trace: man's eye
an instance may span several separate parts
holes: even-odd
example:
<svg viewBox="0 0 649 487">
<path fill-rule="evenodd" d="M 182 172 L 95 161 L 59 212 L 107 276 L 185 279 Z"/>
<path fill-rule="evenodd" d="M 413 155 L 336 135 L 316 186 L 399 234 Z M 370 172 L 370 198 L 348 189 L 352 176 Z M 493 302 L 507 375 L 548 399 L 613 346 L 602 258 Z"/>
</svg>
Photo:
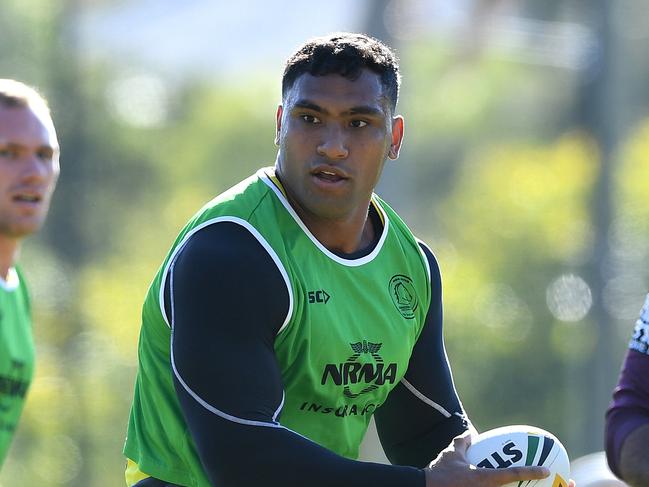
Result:
<svg viewBox="0 0 649 487">
<path fill-rule="evenodd" d="M 366 121 L 362 120 L 354 120 L 349 124 L 354 128 L 361 128 L 367 126 L 368 124 Z"/>
<path fill-rule="evenodd" d="M 312 115 L 305 114 L 300 116 L 306 123 L 312 124 L 315 124 L 320 123 L 320 120 L 316 117 Z"/>
<path fill-rule="evenodd" d="M 0 148 L 0 157 L 5 158 L 15 158 L 17 155 L 17 151 L 14 150 L 9 148 Z"/>
<path fill-rule="evenodd" d="M 38 151 L 37 155 L 39 159 L 46 161 L 52 160 L 53 156 L 53 152 L 50 150 L 40 150 L 42 151 Z"/>
</svg>

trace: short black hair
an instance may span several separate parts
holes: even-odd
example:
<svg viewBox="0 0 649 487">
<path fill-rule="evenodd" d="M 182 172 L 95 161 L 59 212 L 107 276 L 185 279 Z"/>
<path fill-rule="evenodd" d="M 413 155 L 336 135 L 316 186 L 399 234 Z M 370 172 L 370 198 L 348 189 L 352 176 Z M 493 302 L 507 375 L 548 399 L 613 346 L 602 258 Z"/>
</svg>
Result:
<svg viewBox="0 0 649 487">
<path fill-rule="evenodd" d="M 379 75 L 381 83 L 390 102 L 392 110 L 395 110 L 399 94 L 400 76 L 397 56 L 392 49 L 382 42 L 365 34 L 353 33 L 335 33 L 327 36 L 310 39 L 287 59 L 282 79 L 282 96 L 284 97 L 300 76 L 306 73 L 315 76 L 322 76 L 330 74 L 338 74 L 353 81 L 361 75 L 363 69 L 367 69 Z"/>
</svg>

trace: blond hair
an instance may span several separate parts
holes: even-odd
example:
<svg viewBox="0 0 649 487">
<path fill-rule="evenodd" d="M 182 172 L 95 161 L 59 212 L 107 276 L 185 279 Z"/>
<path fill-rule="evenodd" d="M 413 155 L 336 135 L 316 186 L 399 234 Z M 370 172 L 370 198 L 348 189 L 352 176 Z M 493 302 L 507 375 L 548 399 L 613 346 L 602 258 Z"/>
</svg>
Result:
<svg viewBox="0 0 649 487">
<path fill-rule="evenodd" d="M 50 110 L 46 99 L 34 88 L 16 80 L 8 79 L 0 79 L 0 106 L 7 108 L 20 108 L 29 107 L 37 111 L 42 111 L 50 115 Z"/>
</svg>

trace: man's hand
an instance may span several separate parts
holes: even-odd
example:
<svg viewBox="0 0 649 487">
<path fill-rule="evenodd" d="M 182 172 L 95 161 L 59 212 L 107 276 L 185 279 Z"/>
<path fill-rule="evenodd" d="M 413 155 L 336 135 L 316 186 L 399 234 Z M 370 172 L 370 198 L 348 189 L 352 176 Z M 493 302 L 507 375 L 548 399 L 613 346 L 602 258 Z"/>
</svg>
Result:
<svg viewBox="0 0 649 487">
<path fill-rule="evenodd" d="M 476 487 L 498 487 L 506 484 L 523 480 L 533 480 L 547 478 L 551 472 L 545 467 L 515 467 L 504 469 L 478 469 L 468 463 L 466 452 L 471 442 L 470 432 L 467 432 L 455 438 L 450 446 L 439 454 L 437 458 L 425 469 L 426 481 L 426 487 L 464 487 L 470 485 Z M 570 482 L 571 487 L 574 487 L 574 483 Z"/>
</svg>

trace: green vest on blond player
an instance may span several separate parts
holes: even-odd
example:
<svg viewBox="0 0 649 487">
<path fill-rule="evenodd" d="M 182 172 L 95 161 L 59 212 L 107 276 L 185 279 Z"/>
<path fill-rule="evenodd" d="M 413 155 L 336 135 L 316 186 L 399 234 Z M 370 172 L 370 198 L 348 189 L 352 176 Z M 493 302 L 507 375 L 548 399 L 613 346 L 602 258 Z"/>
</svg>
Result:
<svg viewBox="0 0 649 487">
<path fill-rule="evenodd" d="M 374 195 L 372 203 L 383 221 L 383 231 L 375 248 L 369 255 L 356 259 L 344 259 L 328 251 L 310 233 L 290 206 L 272 168 L 265 168 L 213 200 L 201 209 L 181 231 L 149 288 L 143 308 L 139 352 L 139 366 L 124 453 L 136 466 L 130 484 L 140 477 L 137 471 L 185 485 L 210 486 L 189 433 L 174 389 L 170 359 L 171 328 L 164 310 L 163 285 L 174 258 L 191 235 L 206 226 L 223 221 L 235 222 L 247 228 L 265 247 L 284 276 L 290 297 L 289 312 L 275 340 L 274 349 L 282 373 L 285 397 L 279 420 L 282 425 L 345 457 L 356 458 L 371 415 L 405 374 L 412 350 L 422 329 L 431 298 L 428 264 L 414 236 L 390 207 Z"/>
<path fill-rule="evenodd" d="M 23 409 L 28 389 L 32 379 L 34 367 L 34 347 L 33 343 L 29 296 L 23 277 L 16 269 L 11 269 L 7 281 L 0 280 L 0 467 L 7 455 L 18 421 Z"/>
</svg>

